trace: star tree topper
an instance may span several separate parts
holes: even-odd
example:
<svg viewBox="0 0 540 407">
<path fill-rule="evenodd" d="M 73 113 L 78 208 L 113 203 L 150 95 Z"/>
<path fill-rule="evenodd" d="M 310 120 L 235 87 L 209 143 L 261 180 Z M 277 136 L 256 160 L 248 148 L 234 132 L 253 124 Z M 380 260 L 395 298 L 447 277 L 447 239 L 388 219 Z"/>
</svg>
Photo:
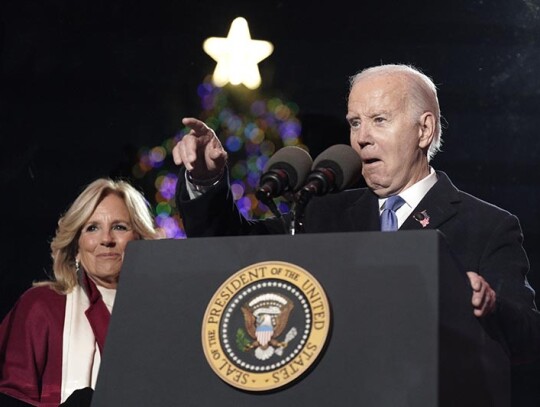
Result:
<svg viewBox="0 0 540 407">
<path fill-rule="evenodd" d="M 214 85 L 222 87 L 229 82 L 234 85 L 238 85 L 242 83 L 249 89 L 255 89 L 261 85 L 261 79 L 258 67 L 258 63 L 269 56 L 273 51 L 273 44 L 267 41 L 257 40 L 251 39 L 247 21 L 243 17 L 238 17 L 232 23 L 227 38 L 217 37 L 211 37 L 205 40 L 203 47 L 204 51 L 213 58 L 217 62 L 213 77 Z"/>
</svg>

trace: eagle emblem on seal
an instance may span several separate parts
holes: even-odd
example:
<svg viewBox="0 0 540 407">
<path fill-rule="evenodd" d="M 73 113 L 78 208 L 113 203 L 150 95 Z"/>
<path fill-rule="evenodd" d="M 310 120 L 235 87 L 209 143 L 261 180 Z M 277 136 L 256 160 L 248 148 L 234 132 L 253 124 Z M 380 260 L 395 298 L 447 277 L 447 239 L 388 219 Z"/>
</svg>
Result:
<svg viewBox="0 0 540 407">
<path fill-rule="evenodd" d="M 297 332 L 296 328 L 291 328 L 283 340 L 278 339 L 283 333 L 287 326 L 290 314 L 294 307 L 293 302 L 288 298 L 282 295 L 273 293 L 266 293 L 258 296 L 246 303 L 242 305 L 241 309 L 243 314 L 245 326 L 247 332 L 251 340 L 245 337 L 243 330 L 239 330 L 237 337 L 237 342 L 243 351 L 247 351 L 254 350 L 255 357 L 260 360 L 267 360 L 275 354 L 281 356 L 284 349 L 292 339 L 296 336 Z"/>
</svg>

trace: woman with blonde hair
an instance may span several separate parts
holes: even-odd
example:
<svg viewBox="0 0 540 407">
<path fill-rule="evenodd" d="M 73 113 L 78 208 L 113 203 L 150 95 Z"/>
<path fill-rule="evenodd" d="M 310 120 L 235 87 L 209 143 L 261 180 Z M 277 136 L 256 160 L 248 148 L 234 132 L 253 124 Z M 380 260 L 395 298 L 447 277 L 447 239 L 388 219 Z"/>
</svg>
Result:
<svg viewBox="0 0 540 407">
<path fill-rule="evenodd" d="M 54 278 L 48 281 L 37 282 L 22 295 L 0 325 L 0 394 L 10 400 L 41 406 L 67 405 L 84 391 L 89 402 L 96 381 L 104 346 L 107 329 L 127 244 L 133 240 L 158 238 L 158 234 L 150 207 L 142 194 L 126 181 L 100 178 L 88 185 L 59 220 L 55 236 L 51 243 Z"/>
</svg>

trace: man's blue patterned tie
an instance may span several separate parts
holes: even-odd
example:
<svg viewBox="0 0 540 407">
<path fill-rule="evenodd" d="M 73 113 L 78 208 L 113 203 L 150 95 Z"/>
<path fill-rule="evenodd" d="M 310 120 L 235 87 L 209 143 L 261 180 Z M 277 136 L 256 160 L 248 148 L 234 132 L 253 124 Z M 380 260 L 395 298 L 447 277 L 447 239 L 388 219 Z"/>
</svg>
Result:
<svg viewBox="0 0 540 407">
<path fill-rule="evenodd" d="M 381 214 L 381 231 L 398 231 L 398 223 L 396 213 L 395 213 L 405 202 L 399 195 L 395 195 L 388 198 L 384 204 L 384 208 Z"/>
</svg>

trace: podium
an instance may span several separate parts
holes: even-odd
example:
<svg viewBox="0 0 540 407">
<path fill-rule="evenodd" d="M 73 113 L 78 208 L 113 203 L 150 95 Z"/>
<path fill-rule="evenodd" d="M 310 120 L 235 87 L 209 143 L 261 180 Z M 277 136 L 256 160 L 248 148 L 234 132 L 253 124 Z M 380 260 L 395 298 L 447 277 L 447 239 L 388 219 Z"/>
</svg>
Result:
<svg viewBox="0 0 540 407">
<path fill-rule="evenodd" d="M 510 405 L 510 363 L 501 346 L 474 315 L 471 306 L 471 292 L 466 275 L 451 254 L 440 232 L 422 230 L 391 233 L 369 232 L 229 237 L 191 238 L 180 240 L 136 241 L 128 245 L 92 406 L 97 407 L 121 406 L 297 406 L 426 406 L 489 406 L 506 407 Z M 281 261 L 294 264 L 310 272 L 325 290 L 331 310 L 331 325 L 325 349 L 310 370 L 289 385 L 267 392 L 246 391 L 227 384 L 212 369 L 204 356 L 201 333 L 205 311 L 214 293 L 232 274 L 252 264 L 265 261 Z"/>
</svg>

